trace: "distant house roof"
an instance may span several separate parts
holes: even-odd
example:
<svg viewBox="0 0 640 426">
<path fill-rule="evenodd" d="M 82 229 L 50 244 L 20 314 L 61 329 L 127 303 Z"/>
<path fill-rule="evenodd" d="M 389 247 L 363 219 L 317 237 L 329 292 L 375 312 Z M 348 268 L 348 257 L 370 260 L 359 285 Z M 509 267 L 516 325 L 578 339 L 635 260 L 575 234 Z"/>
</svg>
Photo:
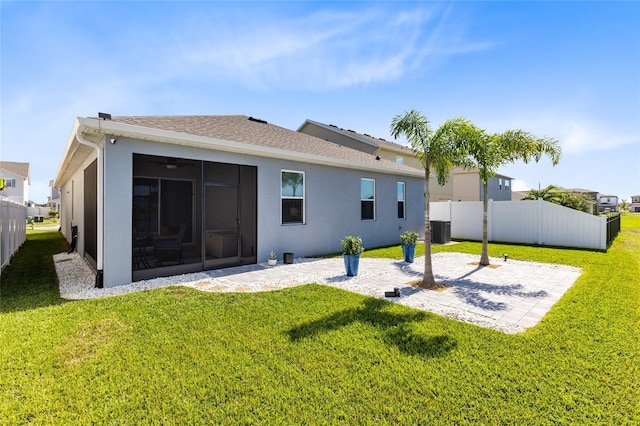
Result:
<svg viewBox="0 0 640 426">
<path fill-rule="evenodd" d="M 473 168 L 455 167 L 451 170 L 454 175 L 467 174 L 478 174 L 480 173 L 479 169 Z M 496 173 L 493 177 L 494 178 L 502 178 L 512 180 L 516 178 L 514 178 L 500 173 Z"/>
<path fill-rule="evenodd" d="M 308 123 L 339 133 L 356 140 L 379 148 L 383 148 L 398 152 L 399 153 L 408 153 L 413 155 L 413 151 L 411 147 L 406 146 L 380 138 L 369 135 L 365 133 L 360 133 L 350 129 L 344 129 L 332 124 L 326 124 L 308 119 L 298 128 L 299 132 Z"/>
<path fill-rule="evenodd" d="M 583 193 L 598 194 L 598 191 L 590 190 L 591 189 L 577 188 L 559 188 L 562 190 L 566 192 Z"/>
<path fill-rule="evenodd" d="M 72 171 L 70 167 L 73 155 L 84 153 L 85 157 L 91 151 L 86 147 L 80 147 L 75 134 L 79 132 L 88 138 L 94 137 L 96 143 L 103 143 L 103 135 L 130 137 L 137 139 L 226 151 L 266 157 L 287 159 L 309 163 L 323 164 L 346 168 L 369 170 L 377 172 L 421 177 L 421 173 L 413 168 L 383 159 L 377 160 L 375 156 L 328 141 L 268 123 L 266 121 L 243 115 L 224 115 L 218 116 L 193 115 L 189 116 L 114 116 L 108 119 L 90 118 L 77 118 L 56 178 L 56 187 Z"/>
<path fill-rule="evenodd" d="M 19 162 L 0 161 L 0 169 L 7 170 L 17 175 L 21 176 L 30 181 L 29 167 L 29 163 Z"/>
</svg>

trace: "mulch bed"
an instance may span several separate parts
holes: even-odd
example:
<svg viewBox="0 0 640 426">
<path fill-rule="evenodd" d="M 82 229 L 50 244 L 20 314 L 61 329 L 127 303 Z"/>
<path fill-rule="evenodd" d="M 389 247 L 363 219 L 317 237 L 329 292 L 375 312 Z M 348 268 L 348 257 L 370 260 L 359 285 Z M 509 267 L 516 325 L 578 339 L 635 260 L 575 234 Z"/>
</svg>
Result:
<svg viewBox="0 0 640 426">
<path fill-rule="evenodd" d="M 488 264 L 490 265 L 485 265 L 482 267 L 487 267 L 492 269 L 496 269 L 502 266 L 503 265 L 492 264 Z M 478 262 L 472 262 L 467 264 L 470 264 L 468 265 L 480 266 L 480 263 Z"/>
<path fill-rule="evenodd" d="M 414 280 L 416 281 L 411 281 L 407 283 L 407 284 L 412 286 L 434 291 L 441 292 L 449 288 L 451 288 L 451 286 L 446 284 L 441 283 L 429 284 L 425 285 L 422 280 Z"/>
</svg>

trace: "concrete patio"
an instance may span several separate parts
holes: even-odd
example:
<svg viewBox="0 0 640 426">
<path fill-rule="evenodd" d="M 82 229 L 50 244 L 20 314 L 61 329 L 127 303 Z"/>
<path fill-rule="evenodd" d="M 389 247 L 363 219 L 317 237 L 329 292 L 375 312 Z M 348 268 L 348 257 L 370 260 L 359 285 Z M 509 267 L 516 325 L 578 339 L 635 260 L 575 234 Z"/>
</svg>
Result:
<svg viewBox="0 0 640 426">
<path fill-rule="evenodd" d="M 316 259 L 296 259 L 294 264 L 269 266 L 265 264 L 249 265 L 156 279 L 105 289 L 93 288 L 93 272 L 77 254 L 61 253 L 53 257 L 59 277 L 61 298 L 82 299 L 112 296 L 174 285 L 183 285 L 210 292 L 241 292 L 270 291 L 314 282 L 390 301 L 507 333 L 518 333 L 537 324 L 581 274 L 581 269 L 568 266 L 491 258 L 491 267 L 478 267 L 479 256 L 456 253 L 435 253 L 432 258 L 434 274 L 437 281 L 451 287 L 441 291 L 426 290 L 407 283 L 421 279 L 424 267 L 424 257 L 416 258 L 412 264 L 392 259 L 360 259 L 359 275 L 355 277 L 346 277 L 342 258 Z M 385 297 L 385 293 L 397 287 L 400 291 L 400 297 Z"/>
</svg>

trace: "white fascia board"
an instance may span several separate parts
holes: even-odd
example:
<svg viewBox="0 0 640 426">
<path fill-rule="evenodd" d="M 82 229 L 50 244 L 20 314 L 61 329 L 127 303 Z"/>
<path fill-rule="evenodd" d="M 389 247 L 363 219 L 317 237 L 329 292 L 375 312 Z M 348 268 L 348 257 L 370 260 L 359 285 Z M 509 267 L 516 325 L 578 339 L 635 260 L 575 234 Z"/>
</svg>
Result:
<svg viewBox="0 0 640 426">
<path fill-rule="evenodd" d="M 72 155 L 71 155 L 77 148 L 78 142 L 75 143 L 76 147 L 72 152 L 72 147 L 74 144 L 76 133 L 79 127 L 79 122 L 80 118 L 78 117 L 75 121 L 73 126 L 64 151 L 61 159 L 57 169 L 56 175 L 53 182 L 53 186 L 57 188 L 61 187 L 63 183 L 61 181 L 64 172 L 68 166 Z"/>
<path fill-rule="evenodd" d="M 78 118 L 80 125 L 88 130 L 97 131 L 101 133 L 116 136 L 128 137 L 141 140 L 147 140 L 191 147 L 217 150 L 227 152 L 273 158 L 352 169 L 411 177 L 423 178 L 422 171 L 399 170 L 394 168 L 374 166 L 345 160 L 258 145 L 171 131 L 144 127 L 104 120 Z"/>
</svg>

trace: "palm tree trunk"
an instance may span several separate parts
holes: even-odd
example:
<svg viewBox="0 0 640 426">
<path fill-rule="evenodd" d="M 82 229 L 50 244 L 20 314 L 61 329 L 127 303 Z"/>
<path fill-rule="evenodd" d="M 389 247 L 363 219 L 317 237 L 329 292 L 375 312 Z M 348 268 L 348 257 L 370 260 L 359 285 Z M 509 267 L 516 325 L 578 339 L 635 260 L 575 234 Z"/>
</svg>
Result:
<svg viewBox="0 0 640 426">
<path fill-rule="evenodd" d="M 431 237 L 430 214 L 430 191 L 429 186 L 430 168 L 426 164 L 424 168 L 425 172 L 425 189 L 424 193 L 425 205 L 425 236 L 424 240 L 425 250 L 424 268 L 423 285 L 431 285 L 435 284 L 435 280 L 433 274 L 431 255 Z"/>
<path fill-rule="evenodd" d="M 488 266 L 490 264 L 488 254 L 488 183 L 483 181 L 483 211 L 482 234 L 482 250 L 480 262 L 480 265 L 484 266 Z"/>
</svg>

